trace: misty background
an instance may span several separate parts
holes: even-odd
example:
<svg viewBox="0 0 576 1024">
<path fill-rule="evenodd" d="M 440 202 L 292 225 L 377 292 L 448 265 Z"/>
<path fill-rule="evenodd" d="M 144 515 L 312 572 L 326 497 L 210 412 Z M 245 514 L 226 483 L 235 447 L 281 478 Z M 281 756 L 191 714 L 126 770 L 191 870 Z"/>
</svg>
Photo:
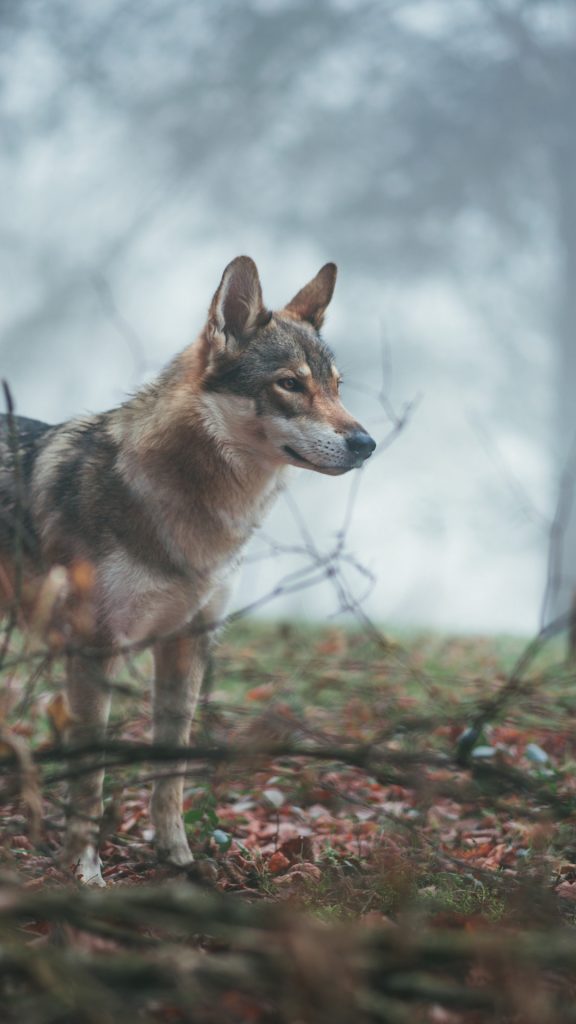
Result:
<svg viewBox="0 0 576 1024">
<path fill-rule="evenodd" d="M 571 508 L 576 370 L 576 6 L 572 0 L 251 0 L 17 0 L 0 0 L 0 370 L 12 387 L 17 413 L 53 422 L 118 403 L 197 335 L 225 264 L 243 252 L 257 260 L 267 305 L 278 309 L 329 259 L 339 265 L 339 280 L 324 332 L 344 376 L 343 401 L 380 442 L 389 436 L 411 402 L 410 414 L 395 440 L 359 472 L 337 480 L 292 470 L 289 500 L 281 499 L 252 546 L 235 601 L 241 605 L 267 592 L 308 557 L 277 550 L 303 546 L 302 522 L 320 550 L 329 551 L 344 528 L 347 552 L 373 575 L 372 583 L 351 564 L 344 570 L 350 587 L 376 622 L 473 631 L 533 631 L 542 616 L 549 540 L 563 474 L 563 501 L 545 616 L 567 608 L 576 574 L 576 520 Z M 325 617 L 337 612 L 342 602 L 329 581 L 264 605 L 263 614 Z"/>
</svg>

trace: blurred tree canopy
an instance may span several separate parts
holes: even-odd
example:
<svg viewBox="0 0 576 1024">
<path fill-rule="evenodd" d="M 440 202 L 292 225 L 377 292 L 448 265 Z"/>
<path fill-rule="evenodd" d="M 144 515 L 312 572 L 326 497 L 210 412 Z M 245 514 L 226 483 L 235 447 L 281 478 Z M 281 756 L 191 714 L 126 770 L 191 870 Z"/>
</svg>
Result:
<svg viewBox="0 0 576 1024">
<path fill-rule="evenodd" d="M 92 259 L 108 263 L 125 251 L 162 206 L 193 194 L 222 221 L 253 218 L 280 244 L 285 235 L 320 236 L 330 250 L 350 259 L 357 274 L 380 281 L 449 272 L 474 299 L 499 336 L 519 385 L 515 402 L 523 403 L 522 364 L 529 358 L 524 337 L 536 329 L 555 351 L 558 381 L 552 460 L 562 469 L 575 431 L 576 324 L 576 138 L 573 109 L 576 98 L 576 9 L 571 0 L 336 0 L 260 0 L 239 4 L 232 0 L 189 4 L 181 0 L 105 0 L 97 6 L 62 0 L 23 0 L 0 5 L 4 163 L 47 133 L 74 131 L 74 119 L 99 111 L 138 164 L 148 168 L 151 187 L 146 201 L 128 214 L 113 238 L 103 233 Z M 44 84 L 29 103 L 15 103 L 10 91 L 11 62 L 28 56 Z M 576 572 L 576 516 L 572 516 L 566 533 L 563 578 L 556 581 L 556 608 L 566 607 Z M 57 305 L 70 290 L 70 270 L 46 244 L 42 262 L 50 285 L 50 302 Z M 512 292 L 513 320 L 481 288 L 486 280 Z"/>
</svg>

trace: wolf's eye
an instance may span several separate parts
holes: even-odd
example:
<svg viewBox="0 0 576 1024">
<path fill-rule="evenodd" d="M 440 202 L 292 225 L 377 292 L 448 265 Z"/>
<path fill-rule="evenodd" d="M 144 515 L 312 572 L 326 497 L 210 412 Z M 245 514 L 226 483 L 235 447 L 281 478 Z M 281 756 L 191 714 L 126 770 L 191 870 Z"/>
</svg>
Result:
<svg viewBox="0 0 576 1024">
<path fill-rule="evenodd" d="M 276 381 L 277 385 L 284 390 L 289 391 L 298 391 L 298 383 L 295 378 L 289 377 L 285 377 L 287 378 L 282 378 Z"/>
</svg>

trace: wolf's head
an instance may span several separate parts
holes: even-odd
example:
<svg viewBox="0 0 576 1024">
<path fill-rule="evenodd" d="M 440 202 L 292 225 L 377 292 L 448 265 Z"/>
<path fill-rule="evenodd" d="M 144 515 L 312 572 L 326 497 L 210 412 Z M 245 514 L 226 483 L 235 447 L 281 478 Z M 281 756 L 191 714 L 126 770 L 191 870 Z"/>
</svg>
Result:
<svg viewBox="0 0 576 1024">
<path fill-rule="evenodd" d="M 336 266 L 329 262 L 280 312 L 270 312 L 264 307 L 257 267 L 250 258 L 241 255 L 227 266 L 210 308 L 208 322 L 203 335 L 205 366 L 203 381 L 204 400 L 221 439 L 238 448 L 252 451 L 260 457 L 277 464 L 286 463 L 331 475 L 338 475 L 363 464 L 375 449 L 375 442 L 343 406 L 338 394 L 340 378 L 331 353 L 319 335 L 325 311 L 332 297 L 336 278 Z"/>
</svg>

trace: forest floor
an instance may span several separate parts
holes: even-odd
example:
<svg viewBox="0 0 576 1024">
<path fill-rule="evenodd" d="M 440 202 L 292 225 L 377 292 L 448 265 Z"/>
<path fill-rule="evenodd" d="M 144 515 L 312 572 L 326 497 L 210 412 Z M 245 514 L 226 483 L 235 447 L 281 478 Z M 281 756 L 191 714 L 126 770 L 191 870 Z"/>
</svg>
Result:
<svg viewBox="0 0 576 1024">
<path fill-rule="evenodd" d="M 58 668 L 32 677 L 16 666 L 4 694 L 3 754 L 18 756 L 21 770 L 30 750 L 47 758 L 14 796 L 8 788 L 0 810 L 0 940 L 16 922 L 21 981 L 6 976 L 14 1019 L 22 1020 L 23 999 L 31 1022 L 115 1021 L 118 994 L 132 1006 L 133 1020 L 244 1023 L 368 1020 L 458 1022 L 575 1020 L 576 962 L 576 674 L 563 664 L 560 643 L 546 644 L 518 674 L 515 669 L 527 643 L 516 638 L 397 636 L 383 644 L 382 637 L 346 629 L 239 623 L 229 630 L 217 656 L 211 698 L 197 714 L 192 741 L 207 757 L 190 765 L 185 788 L 185 822 L 198 864 L 192 872 L 179 872 L 155 861 L 148 808 L 149 782 L 155 768 L 138 755 L 108 774 L 101 851 L 107 890 L 82 892 L 59 860 L 65 801 L 63 762 L 52 761 L 66 720 Z M 149 656 L 140 654 L 120 677 L 110 736 L 119 751 L 138 750 L 150 737 Z M 267 913 L 289 916 L 291 941 L 282 953 L 291 982 L 258 983 L 247 980 L 244 960 L 237 977 L 230 965 L 245 945 L 244 935 L 271 928 Z M 126 977 L 110 979 L 101 965 L 128 953 L 150 967 L 149 942 L 171 952 L 174 992 L 126 986 Z M 143 922 L 133 902 L 159 890 L 168 902 L 200 890 L 216 899 L 214 932 L 202 917 L 159 921 L 150 902 Z M 87 1007 L 69 983 L 56 984 L 55 950 L 78 952 L 100 1001 Z M 378 968 L 356 967 L 350 936 L 385 958 Z M 202 954 L 202 969 L 189 990 L 194 965 L 176 969 L 179 948 Z M 239 901 L 257 916 L 222 922 Z M 404 949 L 404 959 L 390 967 L 389 942 Z M 39 977 L 37 964 L 50 962 L 51 980 Z M 503 938 L 517 959 L 507 960 L 498 944 Z M 36 967 L 23 969 L 21 959 L 32 952 Z M 84 928 L 81 913 L 98 917 Z M 341 972 L 363 978 L 342 982 Z M 340 992 L 335 1004 L 325 989 Z M 293 920 L 308 922 L 298 933 Z"/>
</svg>

